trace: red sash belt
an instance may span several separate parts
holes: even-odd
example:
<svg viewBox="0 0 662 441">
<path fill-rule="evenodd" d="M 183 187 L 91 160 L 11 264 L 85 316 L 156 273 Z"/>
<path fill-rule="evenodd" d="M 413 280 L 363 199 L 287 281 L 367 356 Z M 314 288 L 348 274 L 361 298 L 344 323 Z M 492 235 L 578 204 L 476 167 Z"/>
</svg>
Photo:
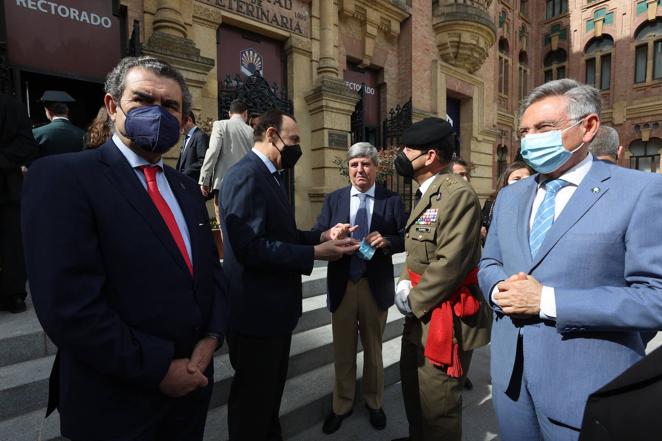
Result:
<svg viewBox="0 0 662 441">
<path fill-rule="evenodd" d="M 463 372 L 459 356 L 459 348 L 457 343 L 453 343 L 453 316 L 461 317 L 469 317 L 474 315 L 479 311 L 480 303 L 471 293 L 468 287 L 478 283 L 477 279 L 478 269 L 474 268 L 467 276 L 459 288 L 450 298 L 433 309 L 424 354 L 431 363 L 438 366 L 447 366 L 447 376 L 458 378 L 462 376 Z M 420 282 L 421 275 L 407 269 L 413 288 Z"/>
</svg>

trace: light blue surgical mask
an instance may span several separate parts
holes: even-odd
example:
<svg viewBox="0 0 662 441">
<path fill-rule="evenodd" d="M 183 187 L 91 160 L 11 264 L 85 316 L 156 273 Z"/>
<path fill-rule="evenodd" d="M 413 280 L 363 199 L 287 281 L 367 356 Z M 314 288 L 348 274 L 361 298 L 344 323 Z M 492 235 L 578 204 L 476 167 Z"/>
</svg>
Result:
<svg viewBox="0 0 662 441">
<path fill-rule="evenodd" d="M 563 145 L 562 136 L 564 132 L 576 126 L 582 122 L 581 118 L 578 122 L 562 130 L 555 130 L 541 133 L 527 134 L 521 141 L 521 154 L 525 162 L 536 171 L 544 174 L 548 174 L 557 170 L 565 164 L 573 154 L 584 146 L 583 141 L 578 147 L 571 151 L 567 150 Z"/>
</svg>

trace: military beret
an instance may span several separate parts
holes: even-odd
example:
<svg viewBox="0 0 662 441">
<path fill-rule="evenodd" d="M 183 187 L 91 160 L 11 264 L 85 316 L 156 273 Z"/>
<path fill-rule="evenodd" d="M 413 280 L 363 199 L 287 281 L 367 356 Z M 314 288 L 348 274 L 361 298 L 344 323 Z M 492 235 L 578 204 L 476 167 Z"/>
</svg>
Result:
<svg viewBox="0 0 662 441">
<path fill-rule="evenodd" d="M 57 103 L 66 103 L 75 102 L 75 99 L 68 94 L 67 92 L 61 91 L 48 90 L 43 93 L 41 100 L 42 102 Z"/>
<path fill-rule="evenodd" d="M 401 143 L 405 146 L 413 149 L 422 150 L 432 147 L 439 147 L 441 143 L 449 134 L 453 133 L 453 127 L 449 122 L 443 119 L 434 117 L 429 117 L 413 124 L 403 132 Z"/>
</svg>

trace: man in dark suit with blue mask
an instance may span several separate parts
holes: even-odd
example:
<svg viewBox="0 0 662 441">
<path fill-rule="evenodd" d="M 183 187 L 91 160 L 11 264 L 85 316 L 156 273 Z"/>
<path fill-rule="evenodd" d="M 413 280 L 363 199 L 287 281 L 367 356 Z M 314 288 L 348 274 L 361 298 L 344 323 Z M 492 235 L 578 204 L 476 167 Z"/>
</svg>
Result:
<svg viewBox="0 0 662 441">
<path fill-rule="evenodd" d="M 228 403 L 228 425 L 230 441 L 271 441 L 282 440 L 279 418 L 279 410 L 287 373 L 291 337 L 302 311 L 302 289 L 301 274 L 311 274 L 314 260 L 336 260 L 357 250 L 358 246 L 353 239 L 332 240 L 346 225 L 338 225 L 324 232 L 298 230 L 281 175 L 280 170 L 293 168 L 302 153 L 299 143 L 299 128 L 294 118 L 277 110 L 271 110 L 263 114 L 254 132 L 255 143 L 253 149 L 229 170 L 223 180 L 220 199 L 225 250 L 224 266 L 229 282 L 230 315 L 228 339 L 230 361 L 235 371 Z"/>
<path fill-rule="evenodd" d="M 152 57 L 124 58 L 106 78 L 105 106 L 114 124 L 114 136 L 100 148 L 73 154 L 52 155 L 34 162 L 25 180 L 22 209 L 23 231 L 28 277 L 36 313 L 44 329 L 59 349 L 50 379 L 49 411 L 59 408 L 62 434 L 73 441 L 93 440 L 188 441 L 202 440 L 213 381 L 213 354 L 223 340 L 226 323 L 225 280 L 214 245 L 207 213 L 196 182 L 163 164 L 162 155 L 178 142 L 181 123 L 191 106 L 191 96 L 182 75 L 170 65 Z"/>
<path fill-rule="evenodd" d="M 399 195 L 376 183 L 379 160 L 377 149 L 369 143 L 361 142 L 351 146 L 347 154 L 350 185 L 335 191 L 326 197 L 315 228 L 321 232 L 339 224 L 352 225 L 352 237 L 363 241 L 363 247 L 356 253 L 329 264 L 327 282 L 327 303 L 332 314 L 332 322 L 335 376 L 332 411 L 325 421 L 323 431 L 328 434 L 338 430 L 344 418 L 351 414 L 355 396 L 357 343 L 360 336 L 364 352 L 363 378 L 363 393 L 372 426 L 381 431 L 386 425 L 386 417 L 382 407 L 384 382 L 382 354 L 382 338 L 389 307 L 393 305 L 395 296 L 393 267 L 391 255 L 405 250 L 403 234 L 405 221 L 404 209 Z"/>
</svg>

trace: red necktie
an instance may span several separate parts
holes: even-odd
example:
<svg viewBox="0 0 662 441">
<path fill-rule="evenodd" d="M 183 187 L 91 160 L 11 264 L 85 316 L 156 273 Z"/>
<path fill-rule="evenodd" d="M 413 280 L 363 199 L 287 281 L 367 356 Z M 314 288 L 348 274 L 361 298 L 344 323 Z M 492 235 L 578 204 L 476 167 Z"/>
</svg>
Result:
<svg viewBox="0 0 662 441">
<path fill-rule="evenodd" d="M 193 274 L 193 268 L 180 230 L 170 208 L 162 196 L 159 190 L 156 179 L 156 174 L 160 167 L 158 166 L 141 166 L 140 168 L 143 172 L 147 182 L 148 193 L 153 202 L 167 226 L 179 250 L 182 255 L 191 274 Z"/>
</svg>

